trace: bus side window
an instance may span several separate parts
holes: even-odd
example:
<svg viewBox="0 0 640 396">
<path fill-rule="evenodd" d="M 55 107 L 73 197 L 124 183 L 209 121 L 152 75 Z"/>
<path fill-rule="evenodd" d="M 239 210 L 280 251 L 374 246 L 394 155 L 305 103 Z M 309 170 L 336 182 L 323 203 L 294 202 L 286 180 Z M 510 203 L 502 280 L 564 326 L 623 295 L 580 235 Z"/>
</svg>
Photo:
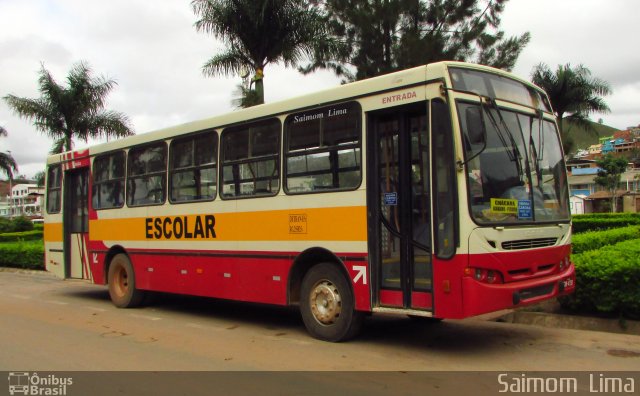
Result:
<svg viewBox="0 0 640 396">
<path fill-rule="evenodd" d="M 49 166 L 47 177 L 47 213 L 59 213 L 61 210 L 61 194 L 62 176 L 61 165 Z"/>
<path fill-rule="evenodd" d="M 285 189 L 288 194 L 294 194 L 358 189 L 362 178 L 361 155 L 361 108 L 358 102 L 350 102 L 327 107 L 313 109 L 289 115 L 285 122 Z"/>
<path fill-rule="evenodd" d="M 98 209 L 121 208 L 124 204 L 125 180 L 125 155 L 124 151 L 121 151 L 98 156 L 94 159 L 92 171 L 93 173 L 92 199 L 92 208 Z"/>
<path fill-rule="evenodd" d="M 221 190 L 222 199 L 228 199 L 261 196 L 272 196 L 278 193 L 280 185 L 279 181 L 280 177 L 279 171 L 280 167 L 280 143 L 281 125 L 279 119 L 271 119 L 227 128 L 221 134 L 221 179 L 222 183 Z"/>
<path fill-rule="evenodd" d="M 455 162 L 453 147 L 453 135 L 448 107 L 446 103 L 440 100 L 433 100 L 432 105 L 432 144 L 434 192 L 434 208 L 436 256 L 443 259 L 451 258 L 455 253 L 457 243 L 456 236 L 457 223 L 456 208 L 457 203 Z"/>
<path fill-rule="evenodd" d="M 213 200 L 216 194 L 217 180 L 217 135 L 214 130 L 173 140 L 170 145 L 169 178 L 169 196 L 170 202 L 175 203 Z"/>
<path fill-rule="evenodd" d="M 128 158 L 127 197 L 127 205 L 132 206 L 159 205 L 165 203 L 166 193 L 166 162 L 167 150 L 165 142 L 156 142 L 145 146 L 132 148 L 129 152 Z"/>
</svg>

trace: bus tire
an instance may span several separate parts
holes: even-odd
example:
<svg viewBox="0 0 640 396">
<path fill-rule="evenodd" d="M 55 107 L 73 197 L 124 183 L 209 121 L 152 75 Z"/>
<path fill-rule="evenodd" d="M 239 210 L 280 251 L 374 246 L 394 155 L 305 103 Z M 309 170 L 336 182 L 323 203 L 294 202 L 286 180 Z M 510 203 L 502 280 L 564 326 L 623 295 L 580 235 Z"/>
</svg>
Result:
<svg viewBox="0 0 640 396">
<path fill-rule="evenodd" d="M 114 305 L 120 308 L 132 308 L 140 305 L 145 297 L 145 292 L 136 288 L 135 281 L 135 275 L 133 267 L 127 255 L 122 253 L 114 256 L 109 266 L 108 277 L 108 287 L 110 297 Z"/>
<path fill-rule="evenodd" d="M 305 275 L 302 281 L 300 308 L 303 321 L 309 333 L 315 338 L 332 342 L 344 341 L 356 335 L 362 326 L 363 318 L 363 313 L 355 310 L 355 300 L 348 280 L 335 264 L 328 263 L 321 263 L 311 268 Z"/>
</svg>

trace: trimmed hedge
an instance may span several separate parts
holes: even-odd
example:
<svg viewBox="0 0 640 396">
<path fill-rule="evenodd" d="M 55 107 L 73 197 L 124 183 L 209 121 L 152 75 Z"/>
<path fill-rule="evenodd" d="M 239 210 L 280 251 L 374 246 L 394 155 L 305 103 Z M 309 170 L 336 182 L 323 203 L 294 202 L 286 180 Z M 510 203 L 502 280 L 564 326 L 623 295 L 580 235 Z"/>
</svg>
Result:
<svg viewBox="0 0 640 396">
<path fill-rule="evenodd" d="M 4 218 L 0 218 L 0 233 L 15 232 L 29 231 L 34 229 L 34 224 L 27 218 L 23 216 L 19 216 L 12 219 Z"/>
<path fill-rule="evenodd" d="M 22 241 L 16 242 L 0 243 L 0 266 L 44 270 L 44 243 L 39 239 L 38 241 Z"/>
<path fill-rule="evenodd" d="M 601 213 L 597 214 L 576 215 L 572 217 L 573 233 L 577 233 L 615 228 L 625 227 L 631 225 L 640 225 L 640 214 L 636 213 Z"/>
<path fill-rule="evenodd" d="M 572 235 L 572 254 L 578 254 L 586 251 L 599 249 L 608 245 L 612 245 L 627 240 L 640 238 L 640 225 L 626 227 L 600 231 L 593 231 Z"/>
<path fill-rule="evenodd" d="M 616 218 L 632 216 L 636 215 L 635 213 L 623 212 L 618 212 L 616 213 L 589 213 L 573 215 L 572 218 L 587 219 L 599 219 Z"/>
<path fill-rule="evenodd" d="M 561 298 L 560 301 L 564 307 L 575 311 L 595 313 L 594 312 L 613 314 L 632 319 L 640 319 L 640 239 L 634 239 L 593 250 L 571 256 L 576 268 L 576 280 L 577 286 L 574 294 Z"/>
<path fill-rule="evenodd" d="M 33 231 L 16 232 L 6 233 L 0 234 L 0 242 L 7 242 L 28 241 L 39 240 L 43 239 L 43 230 L 31 230 Z"/>
</svg>

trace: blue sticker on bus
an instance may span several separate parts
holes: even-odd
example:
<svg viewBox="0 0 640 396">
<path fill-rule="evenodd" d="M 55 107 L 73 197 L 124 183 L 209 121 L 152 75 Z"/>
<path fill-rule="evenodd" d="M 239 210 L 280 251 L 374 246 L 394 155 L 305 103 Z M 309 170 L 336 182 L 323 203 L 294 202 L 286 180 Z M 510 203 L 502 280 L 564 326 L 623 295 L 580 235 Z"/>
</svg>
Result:
<svg viewBox="0 0 640 396">
<path fill-rule="evenodd" d="M 518 200 L 518 218 L 521 219 L 531 219 L 532 217 L 532 209 L 531 200 Z"/>
<path fill-rule="evenodd" d="M 397 204 L 397 192 L 392 192 L 390 193 L 384 193 L 384 205 L 392 206 L 396 206 Z"/>
</svg>

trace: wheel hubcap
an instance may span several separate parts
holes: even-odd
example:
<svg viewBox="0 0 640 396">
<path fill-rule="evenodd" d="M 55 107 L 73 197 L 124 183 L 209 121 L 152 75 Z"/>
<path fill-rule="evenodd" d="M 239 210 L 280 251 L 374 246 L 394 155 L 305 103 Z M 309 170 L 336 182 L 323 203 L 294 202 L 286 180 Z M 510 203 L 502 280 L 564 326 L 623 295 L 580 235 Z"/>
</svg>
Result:
<svg viewBox="0 0 640 396">
<path fill-rule="evenodd" d="M 116 271 L 115 278 L 116 291 L 119 296 L 125 295 L 128 288 L 128 279 L 126 271 L 124 268 L 121 267 Z"/>
<path fill-rule="evenodd" d="M 334 323 L 339 316 L 341 311 L 341 298 L 338 290 L 336 286 L 327 280 L 324 280 L 317 283 L 313 288 L 310 296 L 311 310 L 316 320 L 321 323 L 327 325 Z"/>
</svg>

